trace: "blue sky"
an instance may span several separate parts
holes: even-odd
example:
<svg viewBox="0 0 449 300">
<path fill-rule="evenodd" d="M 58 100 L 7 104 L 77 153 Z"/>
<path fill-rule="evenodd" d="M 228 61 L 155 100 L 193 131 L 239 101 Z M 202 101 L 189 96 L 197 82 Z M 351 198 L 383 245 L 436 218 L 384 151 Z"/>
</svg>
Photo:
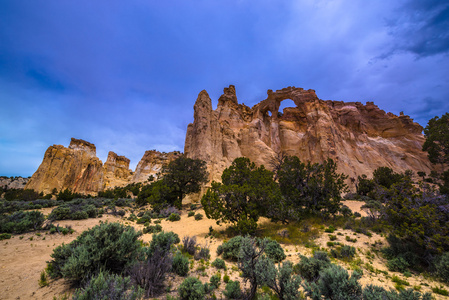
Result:
<svg viewBox="0 0 449 300">
<path fill-rule="evenodd" d="M 133 170 L 146 150 L 155 149 L 162 151 L 183 150 L 187 124 L 193 121 L 193 106 L 199 91 L 207 90 L 215 106 L 224 86 L 235 84 L 239 101 L 251 106 L 266 98 L 266 90 L 292 86 L 315 89 L 319 98 L 326 100 L 359 101 L 374 101 L 381 109 L 398 114 L 403 111 L 425 127 L 429 118 L 449 112 L 449 2 L 437 0 L 380 1 L 376 0 L 295 0 L 214 1 L 88 0 L 66 1 L 56 0 L 0 0 L 0 175 L 15 176 L 30 176 L 38 167 L 48 146 L 55 144 L 68 146 L 71 137 L 84 139 L 97 145 L 97 155 L 104 163 L 109 149 L 130 159 Z"/>
</svg>

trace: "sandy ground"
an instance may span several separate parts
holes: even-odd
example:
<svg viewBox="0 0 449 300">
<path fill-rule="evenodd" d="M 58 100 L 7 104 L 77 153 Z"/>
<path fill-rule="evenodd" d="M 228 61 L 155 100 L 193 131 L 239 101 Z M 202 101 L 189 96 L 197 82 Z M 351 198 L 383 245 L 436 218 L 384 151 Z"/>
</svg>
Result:
<svg viewBox="0 0 449 300">
<path fill-rule="evenodd" d="M 51 259 L 50 255 L 55 247 L 64 243 L 68 243 L 75 239 L 83 231 L 96 225 L 101 221 L 118 222 L 131 225 L 141 230 L 143 225 L 138 225 L 123 218 L 105 215 L 101 218 L 76 221 L 71 220 L 58 222 L 60 226 L 71 225 L 76 232 L 68 235 L 56 234 L 51 235 L 44 232 L 39 232 L 15 235 L 11 239 L 0 241 L 0 299 L 51 299 L 55 296 L 60 297 L 65 294 L 70 295 L 74 290 L 62 279 L 51 281 L 48 287 L 39 287 L 38 282 L 41 272 L 46 268 L 46 262 Z M 355 234 L 351 231 L 339 229 L 333 233 L 337 238 L 338 242 L 356 247 L 358 258 L 351 264 L 335 261 L 350 269 L 356 267 L 363 269 L 364 275 L 360 282 L 365 285 L 370 283 L 394 289 L 394 284 L 391 280 L 392 275 L 396 275 L 410 283 L 410 287 L 421 285 L 421 291 L 430 291 L 431 287 L 440 286 L 441 284 L 419 276 L 413 276 L 407 279 L 401 273 L 388 272 L 388 276 L 378 271 L 387 271 L 384 260 L 374 249 L 379 249 L 386 243 L 383 237 L 373 233 L 372 238 L 362 234 Z M 211 254 L 211 263 L 216 257 L 216 249 L 223 241 L 206 237 L 211 225 L 215 231 L 225 227 L 218 226 L 214 220 L 204 219 L 197 221 L 192 217 L 187 217 L 187 212 L 183 211 L 180 221 L 172 222 L 163 220 L 161 224 L 164 231 L 173 231 L 178 234 L 181 239 L 185 236 L 197 236 L 197 240 L 200 244 L 209 246 Z M 288 260 L 296 264 L 299 260 L 299 255 L 311 255 L 311 250 L 302 246 L 288 245 L 283 245 Z M 197 270 L 202 264 L 197 260 L 189 275 L 200 278 L 204 282 L 208 281 L 210 276 L 218 271 L 206 264 L 206 270 Z M 176 289 L 183 279 L 176 276 L 169 276 L 167 283 L 171 288 L 170 294 L 174 296 L 177 294 Z M 226 262 L 228 268 L 226 272 L 232 280 L 239 279 L 239 272 L 233 263 Z M 314 242 L 324 248 L 328 248 L 329 234 L 325 232 Z M 364 215 L 360 208 L 363 202 L 353 201 L 345 201 L 345 205 Z M 149 242 L 152 234 L 146 234 L 141 238 L 145 242 Z M 358 240 L 354 242 L 346 242 L 346 236 Z M 220 289 L 216 294 L 218 297 L 226 284 L 222 283 Z M 41 209 L 46 216 L 50 213 L 51 209 Z M 438 299 L 447 299 L 447 297 L 433 294 Z M 204 211 L 200 209 L 196 212 L 204 214 Z M 377 247 L 372 246 L 377 241 Z M 160 299 L 166 299 L 164 294 Z M 366 267 L 366 263 L 373 267 Z"/>
</svg>

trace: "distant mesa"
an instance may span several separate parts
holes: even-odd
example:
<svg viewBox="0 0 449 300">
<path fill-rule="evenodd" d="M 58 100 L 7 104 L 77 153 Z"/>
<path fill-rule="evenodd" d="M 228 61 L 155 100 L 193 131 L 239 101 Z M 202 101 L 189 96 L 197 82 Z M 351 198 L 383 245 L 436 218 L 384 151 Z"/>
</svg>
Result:
<svg viewBox="0 0 449 300">
<path fill-rule="evenodd" d="M 339 171 L 353 177 L 363 174 L 370 175 L 377 168 L 383 166 L 391 167 L 398 173 L 406 170 L 430 172 L 433 168 L 422 148 L 425 139 L 422 133 L 423 128 L 409 117 L 402 113 L 398 116 L 381 110 L 372 102 L 365 103 L 324 100 L 319 99 L 314 90 L 290 87 L 275 91 L 267 90 L 267 98 L 250 108 L 238 102 L 235 86 L 230 85 L 219 98 L 217 108 L 213 110 L 211 99 L 205 90 L 200 92 L 194 106 L 194 120 L 187 128 L 184 152 L 187 157 L 206 160 L 211 180 L 220 181 L 221 172 L 236 158 L 244 156 L 258 164 L 269 168 L 273 159 L 281 153 L 298 156 L 302 161 L 322 162 L 329 157 L 337 162 Z M 180 156 L 180 152 L 161 153 L 155 150 L 146 151 L 133 173 L 129 168 L 130 160 L 111 151 L 104 165 L 96 156 L 96 148 L 94 144 L 81 140 L 72 138 L 69 148 L 59 145 L 50 146 L 45 153 L 43 162 L 25 186 L 40 192 L 49 193 L 55 188 L 59 190 L 68 188 L 75 192 L 87 194 L 94 194 L 105 189 L 137 182 L 146 182 L 150 175 L 157 176 L 163 165 Z M 281 102 L 290 98 L 296 106 L 279 111 Z"/>
</svg>

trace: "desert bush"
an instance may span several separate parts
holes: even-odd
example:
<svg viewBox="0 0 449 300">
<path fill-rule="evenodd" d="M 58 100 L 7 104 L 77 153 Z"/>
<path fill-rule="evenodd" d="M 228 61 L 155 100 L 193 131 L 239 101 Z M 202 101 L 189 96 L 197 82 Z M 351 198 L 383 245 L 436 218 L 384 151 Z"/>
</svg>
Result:
<svg viewBox="0 0 449 300">
<path fill-rule="evenodd" d="M 7 201 L 18 200 L 29 201 L 38 199 L 43 197 L 43 193 L 39 193 L 31 189 L 18 189 L 10 188 L 5 192 L 4 197 Z"/>
<path fill-rule="evenodd" d="M 177 214 L 180 215 L 180 211 L 176 208 L 172 206 L 171 206 L 164 208 L 159 211 L 158 217 L 161 218 L 166 218 L 173 214 Z"/>
<path fill-rule="evenodd" d="M 217 254 L 220 255 L 222 254 L 223 259 L 227 259 L 231 260 L 236 261 L 238 260 L 241 242 L 243 238 L 242 236 L 236 236 L 232 238 L 229 241 L 225 242 L 217 248 Z"/>
<path fill-rule="evenodd" d="M 172 213 L 168 218 L 168 220 L 172 222 L 177 221 L 179 221 L 181 219 L 180 215 L 176 213 Z"/>
<path fill-rule="evenodd" d="M 51 255 L 52 259 L 48 264 L 49 274 L 53 277 L 63 277 L 78 282 L 87 279 L 87 277 L 97 274 L 101 270 L 110 271 L 114 273 L 122 272 L 125 266 L 133 262 L 138 257 L 141 244 L 138 239 L 141 234 L 135 231 L 133 227 L 127 227 L 118 223 L 103 223 L 83 232 L 76 240 L 68 244 L 63 244 L 55 248 Z"/>
<path fill-rule="evenodd" d="M 178 289 L 179 296 L 181 300 L 200 300 L 204 299 L 204 287 L 200 280 L 194 277 L 188 277 L 182 282 Z"/>
<path fill-rule="evenodd" d="M 69 202 L 65 203 L 53 209 L 51 213 L 49 214 L 48 219 L 52 221 L 59 220 L 68 220 L 66 219 L 74 220 L 78 220 L 97 217 L 98 213 L 98 208 L 93 204 L 86 201 L 81 202 L 76 200 Z"/>
<path fill-rule="evenodd" d="M 409 264 L 403 257 L 399 256 L 392 259 L 388 260 L 387 265 L 388 270 L 398 272 L 403 272 L 406 270 L 411 266 Z"/>
<path fill-rule="evenodd" d="M 134 283 L 135 283 L 145 290 L 145 297 L 153 297 L 161 293 L 164 289 L 164 284 L 167 274 L 171 270 L 173 258 L 171 254 L 158 247 L 156 247 L 150 256 L 149 254 L 143 261 L 139 261 L 130 268 L 128 272 Z"/>
<path fill-rule="evenodd" d="M 196 215 L 195 213 L 194 219 L 198 221 L 203 219 L 203 215 L 201 213 L 197 213 Z"/>
<path fill-rule="evenodd" d="M 40 229 L 45 219 L 43 214 L 38 211 L 19 211 L 9 215 L 0 215 L 0 233 L 22 233 Z"/>
<path fill-rule="evenodd" d="M 221 269 L 226 270 L 226 266 L 225 261 L 219 258 L 216 258 L 212 263 L 211 265 L 216 268 L 219 269 Z"/>
<path fill-rule="evenodd" d="M 442 255 L 442 256 L 438 258 L 435 265 L 436 269 L 436 273 L 443 282 L 449 283 L 449 252 L 447 252 Z"/>
<path fill-rule="evenodd" d="M 299 289 L 301 282 L 301 278 L 298 276 L 293 274 L 293 267 L 292 263 L 288 261 L 280 265 L 276 268 L 272 260 L 266 257 L 267 256 L 262 256 L 256 264 L 256 272 L 258 279 L 259 284 L 267 286 L 275 292 L 279 299 L 284 300 L 290 300 L 299 299 Z"/>
<path fill-rule="evenodd" d="M 144 227 L 143 232 L 144 234 L 149 233 L 157 233 L 162 231 L 162 226 L 158 224 L 154 225 L 152 225 Z"/>
<path fill-rule="evenodd" d="M 188 213 L 188 217 L 191 217 L 195 215 L 195 212 L 193 211 L 189 211 Z"/>
<path fill-rule="evenodd" d="M 114 274 L 110 274 L 107 272 L 100 271 L 97 275 L 92 276 L 86 285 L 82 289 L 77 289 L 73 295 L 73 300 L 107 299 L 128 300 L 141 299 L 143 292 L 140 288 L 133 286 L 129 277 L 124 277 Z"/>
<path fill-rule="evenodd" d="M 363 289 L 362 296 L 362 300 L 382 300 L 386 299 L 391 300 L 431 300 L 432 298 L 430 293 L 421 294 L 418 292 L 411 290 L 413 289 L 408 289 L 400 290 L 399 293 L 397 291 L 391 290 L 388 291 L 381 287 L 369 284 Z"/>
<path fill-rule="evenodd" d="M 216 274 L 211 276 L 210 279 L 210 285 L 212 288 L 213 289 L 218 289 L 221 283 L 220 280 L 221 282 L 221 274 L 219 273 Z"/>
<path fill-rule="evenodd" d="M 267 238 L 267 240 L 264 251 L 266 255 L 276 263 L 280 262 L 286 258 L 284 251 L 278 242 L 274 240 Z"/>
<path fill-rule="evenodd" d="M 141 212 L 137 215 L 138 217 L 137 222 L 135 223 L 140 224 L 151 223 L 152 217 L 152 213 L 149 211 L 145 211 L 147 212 Z"/>
<path fill-rule="evenodd" d="M 320 299 L 324 296 L 325 299 L 359 299 L 362 294 L 362 288 L 358 280 L 362 275 L 355 270 L 350 277 L 346 270 L 340 266 L 331 264 L 331 265 L 320 272 L 319 279 L 315 282 L 304 282 L 303 287 L 307 295 L 313 299 Z"/>
<path fill-rule="evenodd" d="M 210 259 L 210 250 L 208 246 L 207 247 L 207 243 L 206 245 L 203 246 L 203 245 L 199 247 L 199 249 L 195 254 L 194 258 L 197 260 L 201 259 L 208 260 Z"/>
<path fill-rule="evenodd" d="M 178 251 L 175 255 L 173 259 L 172 267 L 172 271 L 178 275 L 181 276 L 185 276 L 188 274 L 189 270 L 189 262 L 188 258 L 183 255 L 182 254 L 182 253 Z"/>
<path fill-rule="evenodd" d="M 47 271 L 43 270 L 40 275 L 40 279 L 39 279 L 38 283 L 40 287 L 44 287 L 49 285 L 48 281 L 48 277 L 46 272 Z"/>
<path fill-rule="evenodd" d="M 183 251 L 189 253 L 190 255 L 194 255 L 196 251 L 197 244 L 196 240 L 196 236 L 191 237 L 189 236 L 185 236 L 183 239 Z"/>
<path fill-rule="evenodd" d="M 339 247 L 336 249 L 332 249 L 330 253 L 334 258 L 339 258 L 349 260 L 351 260 L 355 255 L 356 250 L 355 247 L 346 245 L 341 246 L 343 247 Z"/>
<path fill-rule="evenodd" d="M 318 280 L 320 271 L 326 268 L 330 265 L 330 260 L 326 253 L 318 251 L 316 251 L 313 257 L 309 258 L 305 256 L 301 256 L 299 263 L 294 266 L 294 271 L 299 274 L 305 279 L 310 282 L 314 282 Z"/>
<path fill-rule="evenodd" d="M 240 282 L 238 281 L 234 281 L 230 280 L 226 285 L 224 292 L 223 290 L 223 295 L 224 295 L 229 299 L 241 299 L 242 297 L 242 292 L 240 286 Z"/>
<path fill-rule="evenodd" d="M 4 233 L 0 234 L 0 241 L 2 240 L 9 239 L 13 236 L 12 235 L 8 233 Z"/>
<path fill-rule="evenodd" d="M 63 202 L 61 201 L 52 200 L 44 199 L 37 199 L 39 200 L 25 201 L 0 201 L 0 214 L 8 213 L 12 213 L 16 211 L 25 210 L 32 210 L 50 207 L 53 207 L 61 204 Z"/>
<path fill-rule="evenodd" d="M 161 249 L 162 252 L 167 253 L 169 252 L 171 245 L 176 244 L 180 242 L 179 236 L 176 233 L 172 232 L 165 232 L 163 231 L 158 234 L 153 234 L 152 240 L 148 248 L 148 255 L 151 256 L 154 252 L 157 249 Z"/>
</svg>

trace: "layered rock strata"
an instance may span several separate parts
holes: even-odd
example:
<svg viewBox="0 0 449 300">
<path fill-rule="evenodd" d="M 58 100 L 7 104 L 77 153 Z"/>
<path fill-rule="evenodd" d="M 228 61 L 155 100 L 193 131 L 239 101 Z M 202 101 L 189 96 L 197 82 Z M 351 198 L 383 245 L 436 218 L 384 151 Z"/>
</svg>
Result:
<svg viewBox="0 0 449 300">
<path fill-rule="evenodd" d="M 301 88 L 290 87 L 275 91 L 268 90 L 267 98 L 251 108 L 243 104 L 238 103 L 235 91 L 235 87 L 231 85 L 218 100 L 218 107 L 213 111 L 210 97 L 205 90 L 200 92 L 194 106 L 194 122 L 188 125 L 184 152 L 187 157 L 202 159 L 207 162 L 211 180 L 219 181 L 222 172 L 236 158 L 242 156 L 247 157 L 259 165 L 264 165 L 269 168 L 274 158 L 281 154 L 298 156 L 302 161 L 321 162 L 328 158 L 334 159 L 338 164 L 338 171 L 353 177 L 363 174 L 371 175 L 376 168 L 383 166 L 391 167 L 397 172 L 408 170 L 429 172 L 432 168 L 426 153 L 421 150 L 424 142 L 423 128 L 409 117 L 401 113 L 399 116 L 383 111 L 371 102 L 364 104 L 358 102 L 326 101 L 319 99 L 314 90 L 305 90 Z M 292 99 L 296 107 L 287 108 L 280 112 L 279 108 L 282 100 Z"/>
<path fill-rule="evenodd" d="M 109 151 L 107 159 L 103 166 L 104 176 L 104 189 L 120 186 L 126 186 L 130 181 L 132 177 L 133 173 L 129 168 L 130 160 L 124 156 L 120 156 L 113 152 Z"/>
<path fill-rule="evenodd" d="M 72 138 L 68 148 L 61 145 L 54 145 L 49 147 L 45 153 L 43 161 L 37 170 L 28 182 L 25 188 L 33 189 L 39 192 L 50 193 L 55 188 L 59 191 L 68 188 L 74 192 L 87 194 L 91 193 L 95 193 L 103 189 L 104 183 L 103 163 L 96 156 L 96 149 L 95 145 L 83 140 Z"/>
<path fill-rule="evenodd" d="M 177 151 L 166 153 L 162 153 L 155 150 L 147 151 L 137 166 L 134 173 L 129 168 L 130 160 L 124 156 L 120 156 L 110 150 L 107 159 L 104 164 L 97 158 L 95 145 L 86 141 L 72 138 L 69 147 L 65 147 L 61 145 L 54 145 L 49 147 L 45 153 L 44 158 L 38 169 L 29 180 L 25 187 L 41 192 L 48 193 L 52 192 L 55 187 L 57 191 L 66 189 L 83 194 L 95 194 L 106 189 L 124 186 L 128 184 L 141 182 L 148 183 L 148 178 L 152 175 L 156 178 L 163 165 L 178 157 L 181 153 Z"/>
<path fill-rule="evenodd" d="M 136 169 L 132 178 L 131 183 L 142 182 L 147 182 L 151 175 L 155 181 L 158 177 L 158 173 L 162 170 L 163 165 L 167 164 L 181 155 L 181 153 L 177 151 L 167 153 L 154 150 L 147 150 L 143 156 L 136 167 Z"/>
</svg>

